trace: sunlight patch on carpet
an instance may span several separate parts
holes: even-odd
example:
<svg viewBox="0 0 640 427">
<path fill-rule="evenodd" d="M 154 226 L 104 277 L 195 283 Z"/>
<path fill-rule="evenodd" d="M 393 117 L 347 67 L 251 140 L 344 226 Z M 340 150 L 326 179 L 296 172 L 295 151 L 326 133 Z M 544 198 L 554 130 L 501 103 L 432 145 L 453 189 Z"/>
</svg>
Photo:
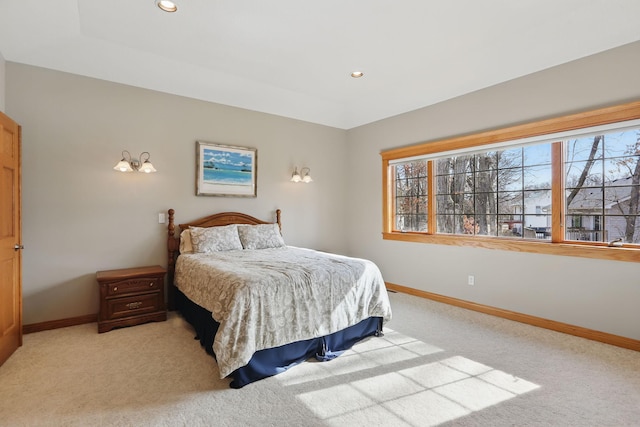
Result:
<svg viewBox="0 0 640 427">
<path fill-rule="evenodd" d="M 283 385 L 292 385 L 315 381 L 328 376 L 346 375 L 394 363 L 444 351 L 439 348 L 425 343 L 392 330 L 386 329 L 383 337 L 371 337 L 358 343 L 339 357 L 327 363 L 310 360 L 280 374 L 274 377 Z"/>
<path fill-rule="evenodd" d="M 360 378 L 336 385 L 318 385 L 315 389 L 298 394 L 297 399 L 330 426 L 359 426 L 382 425 L 405 426 L 434 426 L 501 403 L 524 393 L 537 389 L 538 385 L 461 356 L 450 357 L 428 363 L 420 363 L 425 358 L 415 361 L 418 365 L 402 369 L 392 365 L 407 366 L 406 362 L 419 357 L 436 354 L 444 350 L 405 336 L 391 330 L 384 337 L 370 339 L 356 345 L 343 355 L 329 362 L 303 364 L 278 376 L 283 385 L 292 385 L 306 383 L 312 388 L 323 381 L 341 376 L 357 374 Z M 367 375 L 371 372 L 385 372 L 375 375 Z"/>
</svg>

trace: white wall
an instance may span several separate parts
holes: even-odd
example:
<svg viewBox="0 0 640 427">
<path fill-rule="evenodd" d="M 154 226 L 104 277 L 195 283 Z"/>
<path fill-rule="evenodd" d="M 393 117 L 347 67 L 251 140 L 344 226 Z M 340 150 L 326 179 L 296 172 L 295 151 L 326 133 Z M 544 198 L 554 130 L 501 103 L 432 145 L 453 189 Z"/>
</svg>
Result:
<svg viewBox="0 0 640 427">
<path fill-rule="evenodd" d="M 640 99 L 640 43 L 635 43 L 511 81 L 432 106 L 348 131 L 350 171 L 349 180 L 349 234 L 350 254 L 372 259 L 379 265 L 386 281 L 418 289 L 640 340 L 640 262 L 619 262 L 570 257 L 382 240 L 382 176 L 380 151 L 392 148 L 503 127 Z M 475 286 L 467 285 L 467 275 L 475 275 Z"/>
<path fill-rule="evenodd" d="M 178 224 L 220 211 L 242 211 L 266 220 L 273 218 L 276 207 L 282 209 L 284 238 L 288 244 L 345 252 L 347 247 L 344 215 L 346 160 L 346 131 L 337 129 L 49 70 L 7 62 L 7 113 L 22 126 L 23 174 L 23 279 L 24 323 L 28 324 L 95 313 L 99 310 L 95 272 L 99 270 L 158 264 L 166 266 L 166 225 L 158 225 L 158 213 L 174 207 Z M 258 198 L 195 197 L 195 140 L 258 148 Z M 157 174 L 124 174 L 112 170 L 125 148 L 135 156 L 149 150 Z M 294 165 L 311 167 L 312 184 L 296 184 L 289 181 Z"/>
<path fill-rule="evenodd" d="M 0 111 L 5 112 L 5 84 L 6 76 L 5 78 L 6 72 L 6 62 L 1 51 L 0 54 Z"/>
</svg>

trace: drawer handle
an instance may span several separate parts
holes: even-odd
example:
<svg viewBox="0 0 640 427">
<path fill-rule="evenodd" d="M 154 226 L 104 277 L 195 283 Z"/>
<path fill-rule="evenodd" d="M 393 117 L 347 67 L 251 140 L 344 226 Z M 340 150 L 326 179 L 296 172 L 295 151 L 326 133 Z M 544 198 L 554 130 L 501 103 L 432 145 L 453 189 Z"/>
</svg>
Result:
<svg viewBox="0 0 640 427">
<path fill-rule="evenodd" d="M 151 282 L 150 285 L 150 287 L 153 287 L 154 286 L 154 282 Z"/>
<path fill-rule="evenodd" d="M 116 285 L 113 289 L 114 293 L 115 292 L 119 289 L 118 288 Z"/>
<path fill-rule="evenodd" d="M 132 302 L 125 305 L 130 309 L 130 310 L 139 308 L 142 304 L 142 302 Z"/>
</svg>

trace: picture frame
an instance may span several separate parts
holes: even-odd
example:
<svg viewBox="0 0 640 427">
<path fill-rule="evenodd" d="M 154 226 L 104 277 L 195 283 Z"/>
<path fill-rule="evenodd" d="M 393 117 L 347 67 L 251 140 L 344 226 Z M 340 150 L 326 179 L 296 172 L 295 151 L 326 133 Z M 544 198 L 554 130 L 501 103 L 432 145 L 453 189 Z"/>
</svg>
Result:
<svg viewBox="0 0 640 427">
<path fill-rule="evenodd" d="M 196 196 L 257 197 L 257 149 L 253 148 L 218 144 L 196 140 Z"/>
</svg>

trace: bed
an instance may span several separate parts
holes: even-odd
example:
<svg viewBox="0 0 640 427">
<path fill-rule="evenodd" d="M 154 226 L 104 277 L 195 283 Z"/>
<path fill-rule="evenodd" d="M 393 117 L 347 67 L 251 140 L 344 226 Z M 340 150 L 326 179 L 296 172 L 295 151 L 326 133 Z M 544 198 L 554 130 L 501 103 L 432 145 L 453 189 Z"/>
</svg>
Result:
<svg viewBox="0 0 640 427">
<path fill-rule="evenodd" d="M 221 378 L 231 378 L 231 388 L 240 388 L 255 381 L 275 375 L 312 357 L 322 361 L 331 360 L 364 338 L 382 334 L 384 323 L 391 319 L 391 310 L 384 282 L 377 266 L 371 261 L 289 246 L 284 243 L 281 231 L 281 211 L 277 209 L 275 222 L 263 221 L 246 214 L 235 212 L 219 213 L 176 226 L 174 220 L 175 211 L 168 210 L 168 308 L 179 312 L 195 329 L 196 337 L 207 352 L 215 357 Z"/>
</svg>

